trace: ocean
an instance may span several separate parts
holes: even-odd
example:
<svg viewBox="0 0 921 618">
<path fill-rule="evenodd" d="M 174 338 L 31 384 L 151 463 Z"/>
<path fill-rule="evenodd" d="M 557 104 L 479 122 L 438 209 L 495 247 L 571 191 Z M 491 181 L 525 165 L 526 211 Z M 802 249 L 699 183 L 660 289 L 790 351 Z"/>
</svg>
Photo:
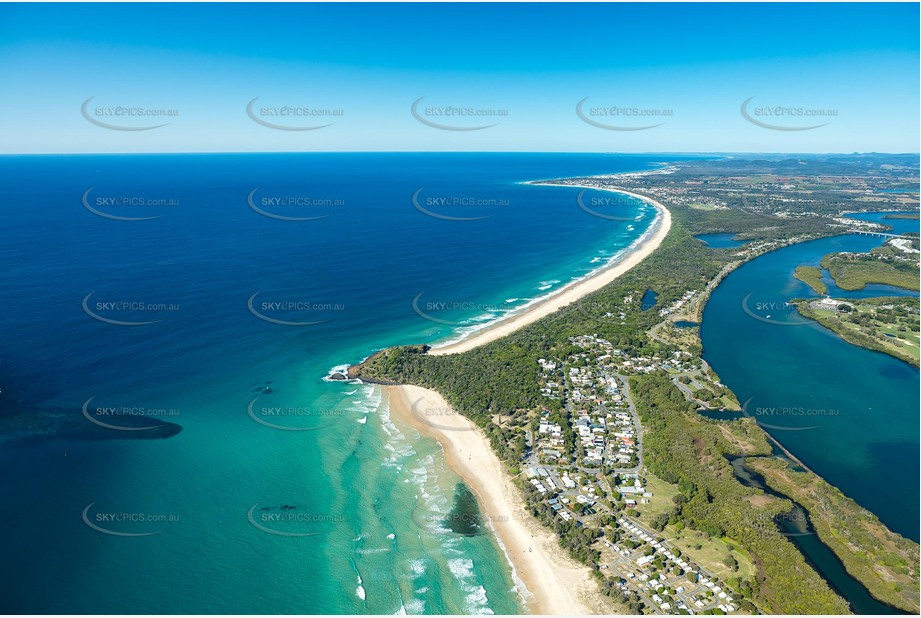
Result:
<svg viewBox="0 0 921 618">
<path fill-rule="evenodd" d="M 438 443 L 391 421 L 380 388 L 328 379 L 330 372 L 394 344 L 444 341 L 463 336 L 603 265 L 647 231 L 656 211 L 640 201 L 617 201 L 617 220 L 590 216 L 577 204 L 578 189 L 521 184 L 528 180 L 654 169 L 662 157 L 625 155 L 460 154 L 203 154 L 199 155 L 0 156 L 3 187 L 0 368 L 0 497 L 8 507 L 0 537 L 5 557 L 0 598 L 4 613 L 520 613 L 527 609 L 501 545 L 477 520 L 477 507 L 460 479 L 448 469 Z"/>
</svg>

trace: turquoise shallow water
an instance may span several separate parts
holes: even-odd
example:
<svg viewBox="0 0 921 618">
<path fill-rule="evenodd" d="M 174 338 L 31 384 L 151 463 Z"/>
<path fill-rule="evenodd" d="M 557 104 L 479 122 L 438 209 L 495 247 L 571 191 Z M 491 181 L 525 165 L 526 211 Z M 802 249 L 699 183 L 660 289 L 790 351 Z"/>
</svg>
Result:
<svg viewBox="0 0 921 618">
<path fill-rule="evenodd" d="M 15 613 L 517 613 L 524 607 L 508 562 L 491 534 L 464 535 L 444 524 L 452 508 L 472 509 L 435 442 L 391 423 L 379 390 L 368 386 L 323 380 L 329 370 L 392 344 L 447 339 L 480 326 L 598 267 L 643 234 L 655 212 L 637 201 L 632 220 L 615 222 L 589 216 L 578 208 L 573 189 L 521 185 L 523 180 L 647 169 L 657 164 L 651 157 L 553 155 L 198 155 L 194 156 L 1 157 L 0 166 L 6 179 L 0 289 L 4 302 L 0 348 L 0 497 L 12 509 L 0 531 L 6 562 L 0 597 L 1 609 Z M 422 190 L 417 203 L 434 214 L 477 218 L 461 222 L 428 215 L 416 208 L 411 196 Z M 274 215 L 324 218 L 290 222 L 258 213 L 252 204 Z M 91 419 L 119 427 L 157 426 L 155 430 L 123 431 L 98 426 Z M 429 319 L 416 314 L 411 301 L 419 295 Z M 125 327 L 110 322 L 154 322 Z"/>
</svg>

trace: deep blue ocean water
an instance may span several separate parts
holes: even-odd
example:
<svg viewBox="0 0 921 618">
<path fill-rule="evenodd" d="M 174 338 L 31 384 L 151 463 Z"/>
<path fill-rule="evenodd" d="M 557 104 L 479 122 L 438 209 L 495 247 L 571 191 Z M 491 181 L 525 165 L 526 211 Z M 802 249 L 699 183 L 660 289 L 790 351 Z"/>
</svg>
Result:
<svg viewBox="0 0 921 618">
<path fill-rule="evenodd" d="M 650 169 L 660 160 L 650 156 L 454 154 L 288 154 L 282 155 L 46 156 L 0 158 L 4 178 L 0 326 L 0 497 L 9 509 L 0 533 L 4 556 L 0 609 L 14 613 L 517 613 L 524 608 L 510 567 L 492 534 L 457 535 L 443 523 L 452 507 L 472 508 L 435 442 L 391 421 L 378 388 L 324 379 L 332 367 L 354 362 L 387 345 L 444 340 L 464 334 L 599 267 L 641 236 L 653 220 L 654 210 L 638 200 L 628 222 L 595 218 L 577 208 L 577 189 L 520 185 L 527 180 Z"/>
<path fill-rule="evenodd" d="M 799 265 L 817 266 L 825 254 L 843 251 L 866 252 L 883 243 L 881 238 L 857 235 L 844 235 L 798 244 L 766 254 L 731 272 L 713 293 L 705 309 L 701 330 L 705 358 L 745 405 L 747 410 L 769 433 L 819 475 L 878 516 L 893 530 L 917 541 L 919 537 L 919 372 L 915 367 L 888 355 L 852 345 L 814 322 L 801 318 L 794 307 L 786 304 L 790 299 L 818 297 L 809 287 L 792 276 Z M 825 275 L 829 296 L 851 298 L 914 294 L 918 293 L 883 285 L 868 285 L 860 291 L 844 291 Z M 895 233 L 918 232 L 918 221 L 883 219 L 883 212 L 854 216 L 891 225 Z"/>
</svg>

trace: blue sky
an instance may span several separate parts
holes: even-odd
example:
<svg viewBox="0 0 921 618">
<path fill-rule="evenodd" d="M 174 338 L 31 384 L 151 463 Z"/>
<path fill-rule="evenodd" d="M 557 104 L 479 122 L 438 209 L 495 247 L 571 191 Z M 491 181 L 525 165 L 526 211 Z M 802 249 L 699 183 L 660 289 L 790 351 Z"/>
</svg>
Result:
<svg viewBox="0 0 921 618">
<path fill-rule="evenodd" d="M 917 152 L 919 148 L 919 6 L 915 4 L 400 4 L 11 5 L 1 4 L 0 19 L 0 153 L 101 152 L 324 151 L 383 150 L 649 152 Z M 174 111 L 166 117 L 128 116 L 120 108 Z M 328 126 L 310 131 L 272 129 L 257 120 L 289 128 Z M 298 110 L 300 115 L 276 115 L 284 107 Z M 459 116 L 458 109 L 486 115 Z"/>
</svg>

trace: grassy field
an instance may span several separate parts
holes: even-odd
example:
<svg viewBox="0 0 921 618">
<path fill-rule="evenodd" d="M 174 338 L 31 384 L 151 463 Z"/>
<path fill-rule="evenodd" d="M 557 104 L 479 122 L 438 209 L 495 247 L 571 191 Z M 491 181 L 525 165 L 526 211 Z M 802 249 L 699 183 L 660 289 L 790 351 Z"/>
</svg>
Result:
<svg viewBox="0 0 921 618">
<path fill-rule="evenodd" d="M 822 271 L 820 268 L 811 266 L 798 266 L 793 274 L 795 278 L 805 283 L 817 294 L 824 295 L 827 291 L 826 285 L 821 281 L 822 275 Z"/>
<path fill-rule="evenodd" d="M 636 509 L 640 514 L 639 520 L 648 525 L 649 522 L 658 515 L 675 509 L 673 499 L 679 492 L 677 485 L 668 483 L 651 474 L 646 474 L 645 478 L 647 490 L 653 493 L 653 497 L 649 499 L 649 504 L 638 504 Z"/>
<path fill-rule="evenodd" d="M 709 538 L 701 532 L 688 529 L 676 531 L 674 526 L 666 526 L 665 535 L 667 539 L 695 562 L 722 579 L 734 577 L 740 577 L 744 579 L 754 578 L 756 572 L 755 565 L 749 554 L 742 549 L 731 539 L 725 537 L 721 538 Z M 737 570 L 727 565 L 726 561 L 730 555 L 737 563 Z"/>
<path fill-rule="evenodd" d="M 705 534 L 696 530 L 684 529 L 679 532 L 672 525 L 666 526 L 663 536 L 676 547 L 710 572 L 722 578 L 732 577 L 753 578 L 755 574 L 755 567 L 750 555 L 738 546 L 739 544 L 727 538 L 710 538 Z M 639 520 L 648 525 L 650 521 L 658 515 L 674 509 L 674 497 L 680 493 L 677 485 L 666 482 L 651 474 L 645 476 L 647 489 L 654 494 L 649 504 L 636 506 L 640 515 Z M 737 571 L 726 564 L 726 558 L 731 555 L 739 565 Z"/>
<path fill-rule="evenodd" d="M 817 309 L 808 309 L 802 313 L 808 317 L 812 317 L 828 328 L 836 332 L 849 342 L 885 352 L 912 363 L 917 366 L 921 357 L 921 341 L 918 330 L 917 321 L 902 317 L 898 318 L 896 322 L 879 320 L 876 313 L 881 309 L 875 299 L 871 302 L 854 302 L 854 313 L 839 313 L 831 310 Z"/>
</svg>

